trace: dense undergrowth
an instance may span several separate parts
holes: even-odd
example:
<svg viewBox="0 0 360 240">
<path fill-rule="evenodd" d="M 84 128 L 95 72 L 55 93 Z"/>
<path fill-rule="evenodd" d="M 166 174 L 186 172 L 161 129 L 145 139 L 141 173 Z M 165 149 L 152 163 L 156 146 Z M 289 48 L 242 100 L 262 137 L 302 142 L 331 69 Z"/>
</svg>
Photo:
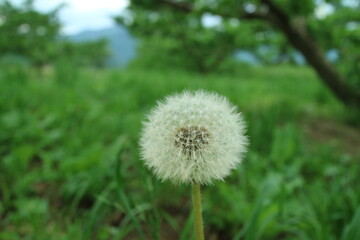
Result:
<svg viewBox="0 0 360 240">
<path fill-rule="evenodd" d="M 231 240 L 241 239 L 334 240 L 355 240 L 360 238 L 356 225 L 360 225 L 360 154 L 356 146 L 359 130 L 345 124 L 347 112 L 320 83 L 309 69 L 286 66 L 266 67 L 239 66 L 236 72 L 211 74 L 206 76 L 170 69 L 161 71 L 134 67 L 123 70 L 78 70 L 64 63 L 40 73 L 22 66 L 14 66 L 0 69 L 0 239 L 8 240 L 27 239 L 43 240 L 96 239 L 192 239 L 192 219 L 188 217 L 191 205 L 188 186 L 174 186 L 167 182 L 161 183 L 150 175 L 139 158 L 138 141 L 142 119 L 157 100 L 169 94 L 187 89 L 205 89 L 217 92 L 228 97 L 244 114 L 249 126 L 248 133 L 251 143 L 245 162 L 224 182 L 217 182 L 212 186 L 204 187 L 203 197 L 205 228 L 208 239 Z M 348 141 L 347 134 L 331 134 L 342 129 L 350 131 L 355 141 Z M 324 136 L 321 126 L 330 122 L 331 126 Z M 314 122 L 320 127 L 311 127 Z"/>
</svg>

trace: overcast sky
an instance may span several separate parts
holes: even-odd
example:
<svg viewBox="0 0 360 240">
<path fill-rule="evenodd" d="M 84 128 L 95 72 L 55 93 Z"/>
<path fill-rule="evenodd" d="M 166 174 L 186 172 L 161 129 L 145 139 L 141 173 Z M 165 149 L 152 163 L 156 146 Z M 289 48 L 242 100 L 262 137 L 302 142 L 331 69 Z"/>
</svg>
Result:
<svg viewBox="0 0 360 240">
<path fill-rule="evenodd" d="M 66 4 L 64 8 L 60 11 L 60 19 L 64 26 L 62 32 L 66 34 L 71 34 L 83 31 L 85 30 L 98 29 L 114 26 L 114 22 L 112 21 L 111 16 L 118 15 L 128 4 L 128 0 L 94 0 L 96 1 L 88 0 L 35 0 L 35 6 L 37 10 L 44 11 L 48 11 L 54 8 L 62 3 Z M 11 2 L 18 4 L 23 2 L 25 0 L 11 0 Z"/>
</svg>

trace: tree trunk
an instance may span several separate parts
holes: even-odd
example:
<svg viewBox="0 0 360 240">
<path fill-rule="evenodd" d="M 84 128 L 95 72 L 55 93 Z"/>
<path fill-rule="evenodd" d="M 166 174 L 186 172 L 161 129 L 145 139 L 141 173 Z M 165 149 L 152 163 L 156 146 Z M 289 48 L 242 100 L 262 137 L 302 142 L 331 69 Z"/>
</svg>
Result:
<svg viewBox="0 0 360 240">
<path fill-rule="evenodd" d="M 325 85 L 327 85 L 336 97 L 346 105 L 360 109 L 360 93 L 353 89 L 346 83 L 341 75 L 331 63 L 327 61 L 321 49 L 313 38 L 308 34 L 305 22 L 296 25 L 291 22 L 291 18 L 280 8 L 270 0 L 261 0 L 262 3 L 267 6 L 268 12 L 266 13 L 257 11 L 250 13 L 245 12 L 240 9 L 240 13 L 238 17 L 241 20 L 245 19 L 248 20 L 257 19 L 267 21 L 269 21 L 279 28 L 279 29 L 286 37 L 292 46 L 301 52 L 309 64 L 316 72 Z M 193 12 L 193 6 L 189 3 L 170 0 L 163 0 L 164 3 L 173 8 L 186 12 Z M 229 16 L 219 13 L 213 13 L 225 17 L 235 17 L 233 16 Z"/>
<path fill-rule="evenodd" d="M 330 89 L 338 99 L 342 101 L 346 105 L 360 108 L 360 94 L 348 86 L 342 77 L 332 64 L 328 62 L 320 48 L 307 32 L 305 24 L 295 25 L 291 23 L 290 18 L 269 0 L 263 0 L 263 3 L 267 5 L 269 9 L 269 20 L 281 30 L 287 38 L 291 45 L 301 52 L 307 61 L 314 69 L 320 78 Z"/>
</svg>

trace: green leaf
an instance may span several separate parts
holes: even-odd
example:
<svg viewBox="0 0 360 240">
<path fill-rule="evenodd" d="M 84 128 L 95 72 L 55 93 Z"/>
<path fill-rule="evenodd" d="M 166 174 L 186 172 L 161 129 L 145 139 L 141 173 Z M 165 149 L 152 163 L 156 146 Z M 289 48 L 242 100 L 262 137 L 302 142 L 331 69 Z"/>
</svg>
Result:
<svg viewBox="0 0 360 240">
<path fill-rule="evenodd" d="M 360 239 L 360 207 L 358 207 L 352 220 L 345 228 L 343 232 L 343 234 L 341 240 L 356 240 Z"/>
</svg>

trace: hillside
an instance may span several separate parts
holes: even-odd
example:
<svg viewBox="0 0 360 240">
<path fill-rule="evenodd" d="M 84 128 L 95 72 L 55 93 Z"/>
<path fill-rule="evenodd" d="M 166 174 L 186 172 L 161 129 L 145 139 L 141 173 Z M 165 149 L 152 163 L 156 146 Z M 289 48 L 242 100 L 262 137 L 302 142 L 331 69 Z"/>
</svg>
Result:
<svg viewBox="0 0 360 240">
<path fill-rule="evenodd" d="M 84 31 L 77 34 L 68 36 L 70 40 L 78 42 L 89 41 L 97 40 L 103 38 L 108 39 L 110 49 L 112 53 L 112 57 L 109 61 L 109 66 L 123 66 L 127 64 L 131 59 L 135 57 L 136 51 L 136 41 L 127 30 L 125 27 L 119 25 L 111 28 L 96 30 Z"/>
</svg>

